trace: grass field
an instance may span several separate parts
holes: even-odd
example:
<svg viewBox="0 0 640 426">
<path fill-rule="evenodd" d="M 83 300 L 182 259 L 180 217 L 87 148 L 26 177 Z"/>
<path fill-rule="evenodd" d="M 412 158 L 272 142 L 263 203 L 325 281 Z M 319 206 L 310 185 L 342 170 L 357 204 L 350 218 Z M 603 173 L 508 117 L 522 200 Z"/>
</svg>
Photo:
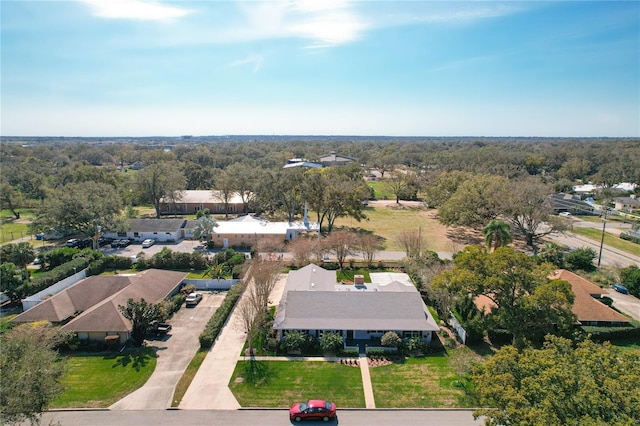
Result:
<svg viewBox="0 0 640 426">
<path fill-rule="evenodd" d="M 417 358 L 408 358 L 405 362 L 370 368 L 371 379 L 377 408 L 450 408 L 473 407 L 476 403 L 458 384 L 458 376 L 454 369 L 449 366 L 449 358 L 443 354 L 439 354 Z"/>
<path fill-rule="evenodd" d="M 374 198 L 378 200 L 388 200 L 386 199 L 394 200 L 395 196 L 392 191 L 388 189 L 388 185 L 382 181 L 367 181 L 368 186 L 373 189 L 374 193 Z"/>
<path fill-rule="evenodd" d="M 80 355 L 75 355 L 63 358 L 68 371 L 62 382 L 66 390 L 52 402 L 51 408 L 105 408 L 142 386 L 148 379 L 155 369 L 156 359 L 153 349 L 149 348 L 143 348 L 123 353 L 108 353 Z"/>
<path fill-rule="evenodd" d="M 640 256 L 640 245 L 622 239 L 615 235 L 605 232 L 604 244 L 624 251 L 635 255 Z M 600 229 L 576 227 L 571 231 L 577 234 L 593 240 L 598 243 L 600 243 L 602 236 L 602 232 Z"/>
<path fill-rule="evenodd" d="M 437 220 L 434 211 L 421 208 L 398 207 L 392 206 L 387 207 L 382 206 L 374 208 L 370 207 L 365 209 L 366 219 L 359 222 L 350 218 L 339 218 L 334 226 L 358 228 L 370 231 L 384 239 L 386 250 L 398 251 L 402 250 L 395 240 L 396 236 L 405 231 L 421 232 L 429 250 L 450 252 L 459 250 L 461 246 L 454 250 L 454 244 L 447 236 L 448 229 Z"/>
<path fill-rule="evenodd" d="M 237 363 L 236 367 L 230 382 L 229 386 L 242 407 L 288 407 L 295 401 L 300 401 L 312 398 L 322 398 L 334 402 L 340 407 L 365 408 L 364 394 L 360 369 L 333 362 L 314 361 L 306 362 L 284 361 L 242 361 Z"/>
<path fill-rule="evenodd" d="M 33 210 L 28 209 L 19 209 L 20 219 L 16 219 L 9 210 L 0 210 L 0 243 L 4 244 L 13 240 L 30 236 L 28 229 L 28 223 L 35 218 Z"/>
</svg>

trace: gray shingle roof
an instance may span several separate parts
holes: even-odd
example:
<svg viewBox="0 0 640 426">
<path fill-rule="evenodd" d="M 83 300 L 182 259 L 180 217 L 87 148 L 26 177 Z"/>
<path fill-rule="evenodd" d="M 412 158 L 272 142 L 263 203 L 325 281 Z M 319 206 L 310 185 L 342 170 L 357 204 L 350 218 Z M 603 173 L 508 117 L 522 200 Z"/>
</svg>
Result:
<svg viewBox="0 0 640 426">
<path fill-rule="evenodd" d="M 284 304 L 280 308 L 274 324 L 274 329 L 365 330 L 429 330 L 434 331 L 438 329 L 434 322 L 429 320 L 424 305 L 418 292 L 334 291 L 289 291 L 285 296 Z"/>
</svg>

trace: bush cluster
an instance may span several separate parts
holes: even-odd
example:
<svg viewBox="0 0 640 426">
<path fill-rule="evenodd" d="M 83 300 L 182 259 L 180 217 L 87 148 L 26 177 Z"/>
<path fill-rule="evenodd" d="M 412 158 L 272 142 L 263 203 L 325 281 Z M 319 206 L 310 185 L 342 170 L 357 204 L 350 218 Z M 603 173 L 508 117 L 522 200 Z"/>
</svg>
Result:
<svg viewBox="0 0 640 426">
<path fill-rule="evenodd" d="M 614 341 L 618 339 L 635 338 L 640 338 L 640 328 L 631 326 L 582 326 L 581 329 L 585 334 L 590 334 L 592 340 L 597 342 Z"/>
<path fill-rule="evenodd" d="M 224 324 L 236 303 L 242 294 L 246 286 L 244 282 L 238 282 L 230 288 L 221 305 L 208 322 L 203 332 L 199 337 L 200 345 L 202 349 L 207 349 L 212 347 Z"/>
<path fill-rule="evenodd" d="M 78 272 L 87 267 L 90 263 L 90 259 L 82 257 L 78 257 L 38 276 L 33 278 L 18 288 L 16 292 L 22 296 L 34 294 Z"/>
</svg>

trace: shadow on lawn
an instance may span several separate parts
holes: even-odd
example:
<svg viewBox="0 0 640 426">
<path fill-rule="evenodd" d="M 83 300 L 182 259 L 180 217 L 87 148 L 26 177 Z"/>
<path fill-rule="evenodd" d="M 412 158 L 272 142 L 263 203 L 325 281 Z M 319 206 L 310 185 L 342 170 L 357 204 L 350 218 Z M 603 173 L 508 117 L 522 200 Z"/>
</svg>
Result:
<svg viewBox="0 0 640 426">
<path fill-rule="evenodd" d="M 249 361 L 245 363 L 245 378 L 246 382 L 255 385 L 260 384 L 264 384 L 268 383 L 268 377 L 269 369 L 266 362 L 261 362 L 254 359 L 250 359 Z"/>
<path fill-rule="evenodd" d="M 115 362 L 112 366 L 112 368 L 120 367 L 126 367 L 131 363 L 131 367 L 137 371 L 146 366 L 150 359 L 154 356 L 152 352 L 150 352 L 148 348 L 140 348 L 133 351 L 128 352 L 120 356 L 118 355 L 114 355 L 113 358 L 115 358 Z M 112 357 L 108 355 L 107 359 Z"/>
</svg>

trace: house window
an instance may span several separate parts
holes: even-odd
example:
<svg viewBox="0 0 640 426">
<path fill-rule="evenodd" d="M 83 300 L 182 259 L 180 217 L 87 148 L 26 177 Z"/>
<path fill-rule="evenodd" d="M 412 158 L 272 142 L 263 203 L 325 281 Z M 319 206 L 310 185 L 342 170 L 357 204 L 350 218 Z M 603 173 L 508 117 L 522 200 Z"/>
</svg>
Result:
<svg viewBox="0 0 640 426">
<path fill-rule="evenodd" d="M 403 338 L 420 337 L 421 337 L 421 332 L 419 331 L 403 331 L 402 336 Z"/>
<path fill-rule="evenodd" d="M 139 232 L 134 232 L 134 237 L 137 238 L 139 237 Z"/>
</svg>

